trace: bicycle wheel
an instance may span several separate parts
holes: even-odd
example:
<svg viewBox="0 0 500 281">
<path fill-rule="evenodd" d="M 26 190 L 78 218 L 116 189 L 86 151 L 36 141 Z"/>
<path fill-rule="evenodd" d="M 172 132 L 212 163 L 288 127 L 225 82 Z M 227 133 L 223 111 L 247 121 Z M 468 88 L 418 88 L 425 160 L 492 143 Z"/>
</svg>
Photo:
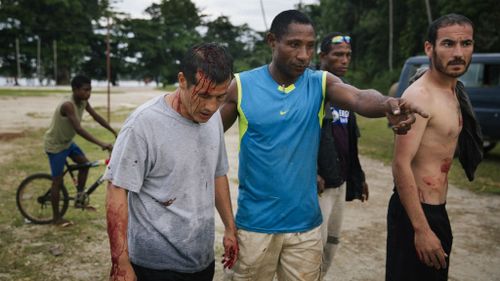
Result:
<svg viewBox="0 0 500 281">
<path fill-rule="evenodd" d="M 53 214 L 51 200 L 51 193 L 50 193 L 52 182 L 52 177 L 48 174 L 38 173 L 40 174 L 34 174 L 29 176 L 23 180 L 17 190 L 16 201 L 17 206 L 22 215 L 27 219 L 36 224 L 47 224 L 53 222 Z M 69 204 L 69 199 L 67 190 L 63 184 L 60 189 L 60 203 L 59 205 L 61 218 L 64 215 L 68 208 Z"/>
</svg>

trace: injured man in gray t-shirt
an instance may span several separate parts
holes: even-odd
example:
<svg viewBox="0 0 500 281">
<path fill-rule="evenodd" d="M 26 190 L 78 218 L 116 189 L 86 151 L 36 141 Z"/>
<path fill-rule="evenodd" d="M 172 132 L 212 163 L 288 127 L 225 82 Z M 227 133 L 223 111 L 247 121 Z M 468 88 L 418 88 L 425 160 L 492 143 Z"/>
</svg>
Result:
<svg viewBox="0 0 500 281">
<path fill-rule="evenodd" d="M 201 271 L 214 261 L 214 178 L 228 174 L 228 165 L 222 121 L 218 111 L 205 123 L 196 123 L 184 118 L 169 106 L 162 95 L 146 103 L 133 112 L 126 121 L 116 141 L 110 162 L 105 177 L 116 186 L 128 190 L 128 249 L 131 262 L 140 266 L 161 270 L 165 269 L 186 272 Z"/>
</svg>

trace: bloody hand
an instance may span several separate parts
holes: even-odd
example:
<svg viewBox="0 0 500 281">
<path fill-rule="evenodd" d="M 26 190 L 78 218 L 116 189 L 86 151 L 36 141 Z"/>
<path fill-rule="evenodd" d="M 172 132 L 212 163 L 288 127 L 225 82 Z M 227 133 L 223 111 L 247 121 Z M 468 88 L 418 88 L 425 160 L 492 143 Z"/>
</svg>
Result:
<svg viewBox="0 0 500 281">
<path fill-rule="evenodd" d="M 222 260 L 223 267 L 226 268 L 231 269 L 237 261 L 238 257 L 239 248 L 237 240 L 235 234 L 229 234 L 226 230 L 223 240 L 224 252 Z"/>
</svg>

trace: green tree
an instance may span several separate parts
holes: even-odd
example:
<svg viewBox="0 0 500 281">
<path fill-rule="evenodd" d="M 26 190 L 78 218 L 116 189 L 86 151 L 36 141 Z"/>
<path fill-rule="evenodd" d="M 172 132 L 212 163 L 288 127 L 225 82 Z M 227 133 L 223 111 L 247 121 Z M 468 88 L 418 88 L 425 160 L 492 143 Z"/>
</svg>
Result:
<svg viewBox="0 0 500 281">
<path fill-rule="evenodd" d="M 0 57 L 2 61 L 0 68 L 3 73 L 9 75 L 13 74 L 12 59 L 14 51 L 12 48 L 15 37 L 19 37 L 21 44 L 23 74 L 28 77 L 32 76 L 36 65 L 37 42 L 40 38 L 42 54 L 42 65 L 45 71 L 44 75 L 54 78 L 53 41 L 57 42 L 57 75 L 56 79 L 58 84 L 68 84 L 72 73 L 80 70 L 81 65 L 89 51 L 89 40 L 93 34 L 92 22 L 99 19 L 103 11 L 108 8 L 106 1 L 90 0 L 40 0 L 36 1 L 24 0 L 7 0 L 1 2 L 0 11 L 0 40 L 1 50 Z"/>
<path fill-rule="evenodd" d="M 428 15 L 426 7 L 426 2 L 430 3 L 430 11 L 434 18 L 450 13 L 459 13 L 468 17 L 475 23 L 475 52 L 498 52 L 500 48 L 500 32 L 497 27 L 500 16 L 500 9 L 491 9 L 496 6 L 495 0 L 484 0 L 479 2 L 471 0 L 460 0 L 456 1 L 438 0 L 430 1 L 418 0 L 394 1 L 394 23 L 393 34 L 394 50 L 393 61 L 395 70 L 392 74 L 388 72 L 389 1 L 385 0 L 364 1 L 360 0 L 320 0 L 319 7 L 321 7 L 319 16 L 309 8 L 305 10 L 317 24 L 317 32 L 320 37 L 331 31 L 337 31 L 350 34 L 353 38 L 352 44 L 353 56 L 352 70 L 348 74 L 348 79 L 354 84 L 361 87 L 374 87 L 384 92 L 398 79 L 399 72 L 405 60 L 409 57 L 423 53 L 423 45 L 425 41 L 428 27 Z"/>
<path fill-rule="evenodd" d="M 482 1 L 465 0 L 451 1 L 439 0 L 436 4 L 432 6 L 433 10 L 433 14 L 436 18 L 445 14 L 452 13 L 458 13 L 467 16 L 474 24 L 475 52 L 500 52 L 500 31 L 499 27 L 500 19 L 500 10 L 498 7 L 498 1 L 492 0 L 480 0 Z"/>
<path fill-rule="evenodd" d="M 271 60 L 271 52 L 270 48 L 265 40 L 266 32 L 259 32 L 249 29 L 244 32 L 245 44 L 246 42 L 245 51 L 246 49 L 245 55 L 238 56 L 235 64 L 235 68 L 237 71 L 241 71 L 253 68 L 269 63 Z"/>
<path fill-rule="evenodd" d="M 33 57 L 33 51 L 30 47 L 30 44 L 34 37 L 30 30 L 25 28 L 26 24 L 30 19 L 30 13 L 23 13 L 18 1 L 8 0 L 0 2 L 0 74 L 11 77 L 15 77 L 17 85 L 17 63 L 15 41 L 19 40 L 20 49 L 22 53 L 20 53 L 20 61 L 22 73 L 28 76 L 32 75 L 33 71 L 33 66 L 31 62 Z"/>
<path fill-rule="evenodd" d="M 123 23 L 126 36 L 127 47 L 125 51 L 125 55 L 128 59 L 127 69 L 132 77 L 146 81 L 153 80 L 158 84 L 160 82 L 161 78 L 162 69 L 168 57 L 165 51 L 167 48 L 167 43 L 162 39 L 159 21 L 140 19 L 129 19 Z"/>
<path fill-rule="evenodd" d="M 94 24 L 94 32 L 89 38 L 89 49 L 81 66 L 82 71 L 94 79 L 103 80 L 107 80 L 107 43 L 108 23 L 109 25 L 110 59 L 111 74 L 110 81 L 113 85 L 117 85 L 120 75 L 128 77 L 127 61 L 126 59 L 128 46 L 127 27 L 128 19 L 122 19 L 113 14 L 109 13 L 109 18 L 103 18 Z"/>
<path fill-rule="evenodd" d="M 217 42 L 227 47 L 234 60 L 235 72 L 243 71 L 266 63 L 267 56 L 262 57 L 262 52 L 259 52 L 262 44 L 263 36 L 259 33 L 254 31 L 245 24 L 237 26 L 232 24 L 227 16 L 220 16 L 212 21 L 206 22 L 207 31 L 203 39 L 208 42 Z M 269 52 L 266 45 L 265 52 Z"/>
<path fill-rule="evenodd" d="M 161 70 L 161 75 L 163 82 L 172 83 L 177 81 L 177 76 L 179 64 L 188 48 L 197 43 L 201 42 L 201 36 L 197 29 L 201 26 L 202 20 L 198 9 L 191 0 L 163 0 L 159 6 L 160 10 L 160 17 L 156 19 L 161 23 L 161 37 L 166 46 L 164 50 L 165 62 Z"/>
<path fill-rule="evenodd" d="M 153 79 L 157 84 L 162 83 L 172 83 L 176 81 L 180 60 L 189 47 L 196 43 L 201 41 L 201 36 L 197 29 L 201 24 L 201 17 L 197 8 L 191 0 L 163 0 L 159 4 L 154 3 L 144 11 L 152 18 L 148 20 L 140 19 L 130 19 L 124 23 L 124 31 L 128 38 L 126 54 L 130 61 L 128 69 L 132 71 L 134 75 L 143 79 Z"/>
</svg>

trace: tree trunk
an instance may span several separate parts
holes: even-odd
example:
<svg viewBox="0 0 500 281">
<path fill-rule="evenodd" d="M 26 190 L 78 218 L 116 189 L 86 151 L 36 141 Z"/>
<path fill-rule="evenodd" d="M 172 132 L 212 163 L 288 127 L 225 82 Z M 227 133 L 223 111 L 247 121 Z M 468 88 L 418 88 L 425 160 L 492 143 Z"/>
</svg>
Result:
<svg viewBox="0 0 500 281">
<path fill-rule="evenodd" d="M 58 77 L 57 60 L 57 42 L 55 39 L 53 42 L 53 58 L 54 78 L 54 82 L 57 87 L 58 84 Z"/>
<path fill-rule="evenodd" d="M 388 57 L 389 71 L 392 72 L 393 70 L 393 0 L 389 0 L 389 53 Z"/>
<path fill-rule="evenodd" d="M 19 40 L 17 37 L 15 40 L 16 59 L 16 71 L 15 82 L 15 86 L 19 86 L 19 81 L 17 80 L 21 78 L 21 74 L 20 57 L 20 53 Z"/>
<path fill-rule="evenodd" d="M 431 9 L 429 0 L 425 0 L 427 14 L 429 25 L 433 22 L 432 21 Z"/>
</svg>

